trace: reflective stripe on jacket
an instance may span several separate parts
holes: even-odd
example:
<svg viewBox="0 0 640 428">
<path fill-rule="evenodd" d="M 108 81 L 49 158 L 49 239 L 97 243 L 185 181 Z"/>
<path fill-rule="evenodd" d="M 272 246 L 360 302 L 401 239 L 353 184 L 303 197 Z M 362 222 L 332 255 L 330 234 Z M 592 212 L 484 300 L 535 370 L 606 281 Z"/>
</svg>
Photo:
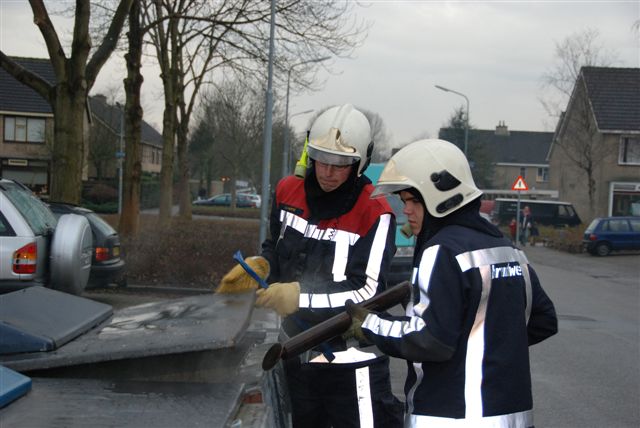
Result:
<svg viewBox="0 0 640 428">
<path fill-rule="evenodd" d="M 408 360 L 408 371 L 405 392 L 407 398 L 408 426 L 459 427 L 526 427 L 530 425 L 528 413 L 532 408 L 531 384 L 528 347 L 554 334 L 557 330 L 557 319 L 553 305 L 541 286 L 524 253 L 511 245 L 507 239 L 488 235 L 473 229 L 453 225 L 441 229 L 421 250 L 414 268 L 412 305 L 407 306 L 406 317 L 368 315 L 362 327 L 365 335 L 387 354 Z"/>
<path fill-rule="evenodd" d="M 284 282 L 299 281 L 301 289 L 299 308 L 294 317 L 288 317 L 282 322 L 286 335 L 291 337 L 343 311 L 346 300 L 357 302 L 369 299 L 386 288 L 386 274 L 395 251 L 395 235 L 396 223 L 390 207 L 384 198 L 369 198 L 374 188 L 371 184 L 364 186 L 352 210 L 336 218 L 317 220 L 311 219 L 306 200 L 303 180 L 295 177 L 287 177 L 278 183 L 270 217 L 270 237 L 263 243 L 262 254 L 269 260 L 271 268 L 269 282 Z M 340 337 L 329 343 L 334 352 L 346 350 L 346 344 Z"/>
</svg>

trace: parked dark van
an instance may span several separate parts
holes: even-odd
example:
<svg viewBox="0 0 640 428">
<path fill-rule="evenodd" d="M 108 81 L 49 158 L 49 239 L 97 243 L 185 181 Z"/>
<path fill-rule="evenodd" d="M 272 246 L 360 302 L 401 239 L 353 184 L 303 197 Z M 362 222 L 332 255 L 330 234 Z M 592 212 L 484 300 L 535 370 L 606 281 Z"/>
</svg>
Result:
<svg viewBox="0 0 640 428">
<path fill-rule="evenodd" d="M 574 208 L 571 203 L 558 201 L 520 199 L 520 210 L 529 205 L 533 219 L 534 224 L 544 226 L 563 227 L 580 225 L 581 221 Z M 491 215 L 493 222 L 502 225 L 508 225 L 512 218 L 516 218 L 517 199 L 501 198 L 497 198 Z"/>
</svg>

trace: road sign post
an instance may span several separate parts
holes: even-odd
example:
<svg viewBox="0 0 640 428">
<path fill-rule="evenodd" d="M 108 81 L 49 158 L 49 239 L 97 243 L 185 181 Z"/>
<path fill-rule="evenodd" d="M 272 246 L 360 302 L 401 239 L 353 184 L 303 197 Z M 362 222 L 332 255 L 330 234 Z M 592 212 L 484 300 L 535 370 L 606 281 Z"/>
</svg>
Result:
<svg viewBox="0 0 640 428">
<path fill-rule="evenodd" d="M 517 191 L 516 219 L 516 246 L 520 241 L 520 199 L 521 191 L 529 189 L 523 177 L 519 175 L 516 180 L 513 184 L 511 189 Z"/>
</svg>

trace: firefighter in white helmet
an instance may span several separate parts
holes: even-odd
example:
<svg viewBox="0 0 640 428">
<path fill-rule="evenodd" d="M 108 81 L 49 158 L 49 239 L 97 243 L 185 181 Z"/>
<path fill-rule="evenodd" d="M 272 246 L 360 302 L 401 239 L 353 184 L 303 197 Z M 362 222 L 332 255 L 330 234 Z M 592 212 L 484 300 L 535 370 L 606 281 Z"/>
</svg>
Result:
<svg viewBox="0 0 640 428">
<path fill-rule="evenodd" d="M 370 199 L 374 187 L 363 173 L 369 163 L 373 146 L 369 122 L 361 111 L 348 104 L 330 108 L 318 116 L 311 127 L 307 147 L 310 164 L 304 179 L 293 176 L 286 177 L 277 184 L 270 217 L 270 237 L 262 244 L 262 255 L 270 264 L 269 288 L 257 291 L 257 306 L 272 308 L 283 317 L 280 341 L 285 340 L 345 310 L 345 301 L 361 302 L 383 291 L 386 286 L 386 274 L 395 251 L 395 220 L 392 210 L 384 198 Z M 361 348 L 357 340 L 346 341 L 339 336 L 298 358 L 286 360 L 284 365 L 292 406 L 293 427 L 402 427 L 403 404 L 391 393 L 388 357 L 372 346 Z"/>
<path fill-rule="evenodd" d="M 553 304 L 544 291 L 524 252 L 518 249 L 495 227 L 479 215 L 481 192 L 475 185 L 467 159 L 455 145 L 443 140 L 420 140 L 401 149 L 388 162 L 381 174 L 375 193 L 399 193 L 412 231 L 417 237 L 414 265 L 412 301 L 406 306 L 406 316 L 396 317 L 372 313 L 347 302 L 346 306 L 354 321 L 352 329 L 389 355 L 407 360 L 405 427 L 501 427 L 524 428 L 533 426 L 531 384 L 528 347 L 557 333 L 557 318 Z"/>
</svg>

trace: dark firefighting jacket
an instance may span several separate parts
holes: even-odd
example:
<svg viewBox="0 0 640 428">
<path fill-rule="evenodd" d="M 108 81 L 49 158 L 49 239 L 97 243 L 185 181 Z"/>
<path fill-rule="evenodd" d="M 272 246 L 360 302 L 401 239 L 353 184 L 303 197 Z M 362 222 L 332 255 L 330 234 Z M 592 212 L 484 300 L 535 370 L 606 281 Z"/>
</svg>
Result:
<svg viewBox="0 0 640 428">
<path fill-rule="evenodd" d="M 362 302 L 383 291 L 386 285 L 385 276 L 395 251 L 395 218 L 385 198 L 369 198 L 374 188 L 366 177 L 357 178 L 364 181 L 354 188 L 360 193 L 352 196 L 351 208 L 331 218 L 316 219 L 311 214 L 303 180 L 292 175 L 280 181 L 277 187 L 270 217 L 270 236 L 262 245 L 262 255 L 269 261 L 271 268 L 268 283 L 298 281 L 300 285 L 299 311 L 283 320 L 282 327 L 287 337 L 291 337 L 343 311 L 346 301 Z M 344 341 L 339 336 L 328 343 L 330 350 L 335 353 L 348 349 Z M 361 361 L 376 357 L 368 351 L 367 357 L 362 355 Z M 355 362 L 351 354 L 349 362 Z M 321 350 L 328 349 L 326 345 Z"/>
<path fill-rule="evenodd" d="M 369 314 L 362 325 L 364 335 L 387 354 L 408 360 L 408 373 L 405 387 L 408 427 L 532 427 L 532 397 L 528 347 L 557 333 L 557 318 L 553 304 L 544 291 L 524 252 L 512 246 L 509 241 L 498 234 L 490 235 L 480 230 L 452 223 L 440 229 L 419 248 L 414 261 L 412 304 L 408 304 L 404 318 Z"/>
</svg>

